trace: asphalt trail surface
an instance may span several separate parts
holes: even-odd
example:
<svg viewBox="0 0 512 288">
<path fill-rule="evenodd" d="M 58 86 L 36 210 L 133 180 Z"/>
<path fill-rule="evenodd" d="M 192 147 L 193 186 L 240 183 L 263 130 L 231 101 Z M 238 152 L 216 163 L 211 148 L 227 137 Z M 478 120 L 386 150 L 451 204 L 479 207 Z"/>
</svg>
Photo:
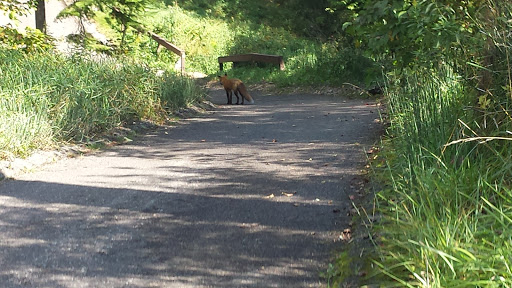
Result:
<svg viewBox="0 0 512 288">
<path fill-rule="evenodd" d="M 378 115 L 376 106 L 368 101 L 321 95 L 265 95 L 254 91 L 255 105 L 224 105 L 226 98 L 222 90 L 211 91 L 212 101 L 220 106 L 208 114 L 184 120 L 178 126 L 162 128 L 139 137 L 133 142 L 90 155 L 62 160 L 0 184 L 0 287 L 321 287 L 326 285 L 318 274 L 327 268 L 340 233 L 350 220 L 346 213 L 350 208 L 351 181 L 359 175 L 365 160 L 365 149 L 377 138 L 378 124 L 374 123 Z"/>
</svg>

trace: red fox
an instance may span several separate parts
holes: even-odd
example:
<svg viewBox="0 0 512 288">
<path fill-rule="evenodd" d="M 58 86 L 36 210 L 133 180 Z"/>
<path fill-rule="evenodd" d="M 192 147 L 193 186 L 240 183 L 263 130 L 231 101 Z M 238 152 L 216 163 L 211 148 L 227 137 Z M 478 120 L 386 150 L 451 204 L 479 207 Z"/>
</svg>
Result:
<svg viewBox="0 0 512 288">
<path fill-rule="evenodd" d="M 247 100 L 249 104 L 253 104 L 254 102 L 253 98 L 251 97 L 246 88 L 243 82 L 239 79 L 234 78 L 230 79 L 227 78 L 227 74 L 223 75 L 225 76 L 218 76 L 220 79 L 220 81 L 223 85 L 226 92 L 227 98 L 227 104 L 232 104 L 232 100 L 233 92 L 237 98 L 237 103 L 235 104 L 239 104 L 239 93 L 240 93 L 242 100 L 241 98 L 241 103 L 243 106 L 244 102 L 244 98 L 245 99 Z"/>
</svg>

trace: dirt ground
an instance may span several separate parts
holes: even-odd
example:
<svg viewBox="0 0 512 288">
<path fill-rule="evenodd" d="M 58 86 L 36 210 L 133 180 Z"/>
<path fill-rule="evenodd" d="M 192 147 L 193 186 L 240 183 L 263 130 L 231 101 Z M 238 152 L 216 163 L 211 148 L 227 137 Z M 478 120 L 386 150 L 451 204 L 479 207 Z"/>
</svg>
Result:
<svg viewBox="0 0 512 288">
<path fill-rule="evenodd" d="M 349 225 L 351 204 L 349 196 L 354 188 L 350 183 L 358 176 L 365 162 L 365 151 L 377 137 L 379 128 L 376 104 L 363 100 L 351 100 L 336 96 L 299 94 L 287 95 L 270 95 L 254 92 L 255 105 L 224 105 L 226 98 L 223 91 L 217 89 L 209 94 L 218 107 L 206 114 L 184 120 L 174 127 L 163 127 L 139 137 L 135 141 L 86 156 L 60 160 L 35 171 L 0 183 L 0 287 L 319 287 L 326 286 L 319 273 L 326 270 L 340 239 L 340 233 Z"/>
</svg>

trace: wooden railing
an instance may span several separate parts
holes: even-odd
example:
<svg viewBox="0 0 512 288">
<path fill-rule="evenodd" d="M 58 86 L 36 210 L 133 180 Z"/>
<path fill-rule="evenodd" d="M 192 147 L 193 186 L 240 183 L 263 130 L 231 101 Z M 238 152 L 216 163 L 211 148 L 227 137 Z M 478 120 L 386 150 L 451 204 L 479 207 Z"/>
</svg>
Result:
<svg viewBox="0 0 512 288">
<path fill-rule="evenodd" d="M 160 45 L 157 49 L 157 51 L 161 44 L 161 46 L 165 47 L 166 49 L 180 56 L 180 69 L 182 74 L 186 73 L 185 72 L 185 51 L 181 49 L 175 45 L 169 42 L 160 36 L 150 31 L 149 30 L 149 35 Z"/>
<path fill-rule="evenodd" d="M 285 70 L 284 60 L 283 62 L 283 56 L 252 53 L 244 54 L 227 56 L 219 57 L 218 58 L 219 67 L 222 72 L 223 68 L 223 63 L 228 62 L 233 62 L 233 65 L 235 65 L 239 62 L 257 62 L 270 63 L 278 65 L 280 70 Z"/>
</svg>

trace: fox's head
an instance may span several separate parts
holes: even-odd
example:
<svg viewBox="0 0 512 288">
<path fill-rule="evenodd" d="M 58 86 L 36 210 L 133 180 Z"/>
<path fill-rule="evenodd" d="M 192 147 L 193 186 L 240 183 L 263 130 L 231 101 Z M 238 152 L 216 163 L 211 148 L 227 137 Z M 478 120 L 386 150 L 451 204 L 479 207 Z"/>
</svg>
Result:
<svg viewBox="0 0 512 288">
<path fill-rule="evenodd" d="M 227 78 L 227 73 L 224 73 L 226 74 L 222 76 L 218 76 L 220 82 L 222 85 L 223 81 L 225 81 Z"/>
</svg>

